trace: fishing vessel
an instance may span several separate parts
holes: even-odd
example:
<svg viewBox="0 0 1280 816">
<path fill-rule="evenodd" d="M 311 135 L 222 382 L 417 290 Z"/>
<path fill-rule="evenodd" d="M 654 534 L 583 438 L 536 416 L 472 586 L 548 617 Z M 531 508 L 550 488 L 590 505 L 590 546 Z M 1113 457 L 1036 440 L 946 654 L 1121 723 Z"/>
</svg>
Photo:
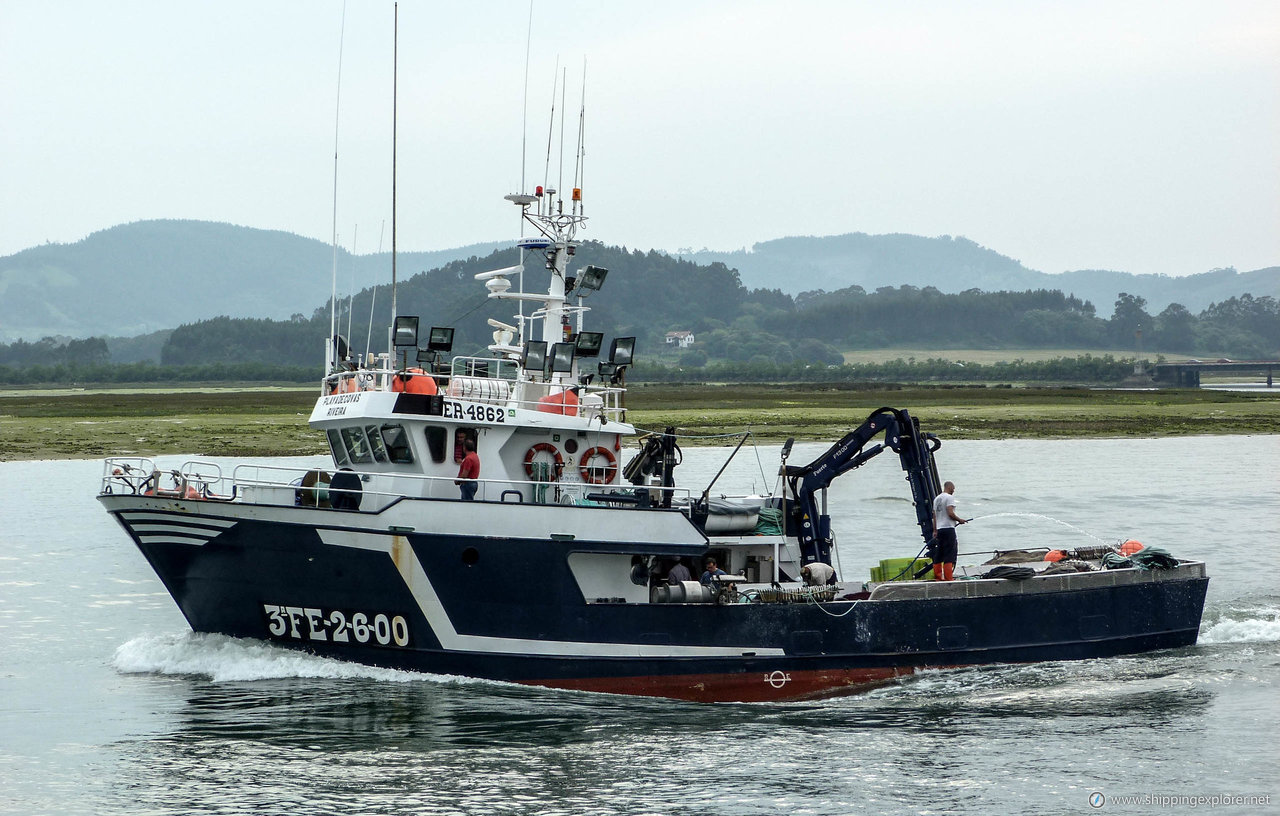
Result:
<svg viewBox="0 0 1280 816">
<path fill-rule="evenodd" d="M 325 434 L 332 462 L 324 468 L 291 469 L 272 462 L 231 467 L 196 460 L 166 471 L 144 457 L 107 458 L 98 498 L 143 554 L 196 632 L 260 639 L 322 655 L 384 667 L 570 689 L 716 702 L 804 699 L 854 691 L 928 668 L 1095 658 L 1195 644 L 1208 581 L 1204 562 L 1171 559 L 1151 570 L 1102 551 L 1077 553 L 1069 571 L 1042 559 L 1043 551 L 1012 549 L 996 561 L 1020 560 L 955 581 L 930 581 L 927 561 L 888 566 L 870 579 L 832 573 L 834 537 L 827 505 L 830 482 L 885 451 L 902 463 L 923 541 L 932 538 L 939 442 L 904 409 L 880 408 L 811 463 L 791 464 L 785 446 L 772 495 L 732 498 L 678 484 L 679 443 L 674 428 L 642 435 L 627 419 L 626 376 L 635 354 L 635 340 L 586 329 L 584 297 L 601 289 L 608 270 L 577 261 L 578 232 L 586 224 L 578 188 L 568 198 L 542 188 L 509 196 L 535 234 L 520 240 L 523 264 L 476 275 L 490 298 L 522 305 L 512 324 L 495 320 L 493 343 L 479 356 L 452 355 L 452 328 L 437 325 L 422 333 L 416 316 L 395 316 L 387 349 L 373 358 L 356 359 L 341 336 L 328 341 L 325 372 L 308 422 Z M 711 556 L 725 573 L 696 581 Z M 458 474 L 471 447 L 481 471 Z M 538 292 L 524 291 L 536 274 Z"/>
</svg>

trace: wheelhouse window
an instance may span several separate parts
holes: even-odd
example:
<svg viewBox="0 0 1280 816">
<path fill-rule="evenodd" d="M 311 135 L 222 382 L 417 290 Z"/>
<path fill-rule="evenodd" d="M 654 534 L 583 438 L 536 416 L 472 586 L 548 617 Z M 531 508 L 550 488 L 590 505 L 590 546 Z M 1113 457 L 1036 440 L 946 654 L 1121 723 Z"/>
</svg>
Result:
<svg viewBox="0 0 1280 816">
<path fill-rule="evenodd" d="M 391 462 L 398 464 L 412 464 L 414 460 L 408 436 L 403 426 L 396 424 L 383 424 L 380 429 L 382 439 Z"/>
<path fill-rule="evenodd" d="M 351 462 L 348 456 L 341 436 L 336 429 L 328 429 L 327 434 L 328 442 L 336 465 L 340 467 L 349 466 Z"/>
<path fill-rule="evenodd" d="M 389 461 L 384 443 L 377 426 L 372 425 L 365 428 L 368 440 L 374 457 L 378 462 L 383 463 Z"/>
<path fill-rule="evenodd" d="M 447 428 L 439 426 L 427 426 L 424 431 L 429 453 L 433 462 L 438 464 L 444 462 L 446 458 L 449 432 Z"/>
<path fill-rule="evenodd" d="M 358 427 L 345 427 L 340 430 L 341 435 L 348 458 L 351 464 L 368 464 L 372 462 L 372 456 L 369 444 L 362 429 Z"/>
</svg>

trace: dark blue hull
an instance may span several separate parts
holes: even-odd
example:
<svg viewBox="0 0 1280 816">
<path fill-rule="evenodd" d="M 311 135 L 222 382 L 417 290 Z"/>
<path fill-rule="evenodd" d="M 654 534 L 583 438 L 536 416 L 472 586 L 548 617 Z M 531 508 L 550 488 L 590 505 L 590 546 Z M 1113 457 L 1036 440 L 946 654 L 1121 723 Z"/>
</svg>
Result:
<svg viewBox="0 0 1280 816">
<path fill-rule="evenodd" d="M 153 507 L 142 514 L 112 507 L 196 631 L 265 639 L 320 654 L 379 666 L 594 691 L 649 694 L 705 701 L 797 699 L 861 688 L 927 667 L 1087 659 L 1194 645 L 1208 584 L 1201 564 L 1160 575 L 1129 570 L 1016 586 L 1009 582 L 955 582 L 955 586 L 899 588 L 897 599 L 817 603 L 661 604 L 586 597 L 570 565 L 574 553 L 615 553 L 622 544 L 606 541 L 571 541 L 408 534 L 239 518 L 231 522 L 161 512 Z"/>
</svg>

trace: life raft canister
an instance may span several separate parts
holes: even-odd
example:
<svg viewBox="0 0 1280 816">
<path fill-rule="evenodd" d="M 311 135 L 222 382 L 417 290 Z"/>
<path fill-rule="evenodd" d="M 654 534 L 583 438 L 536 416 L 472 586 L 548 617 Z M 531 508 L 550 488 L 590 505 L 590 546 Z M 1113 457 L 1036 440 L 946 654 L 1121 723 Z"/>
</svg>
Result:
<svg viewBox="0 0 1280 816">
<path fill-rule="evenodd" d="M 618 471 L 617 460 L 613 452 L 609 448 L 597 446 L 586 450 L 580 460 L 579 469 L 585 482 L 598 485 L 610 484 L 614 482 Z M 592 466 L 590 462 L 595 455 L 604 458 L 609 464 L 602 466 Z"/>
<path fill-rule="evenodd" d="M 527 478 L 535 479 L 534 460 L 539 452 L 550 453 L 554 460 L 550 481 L 556 481 L 560 476 L 564 463 L 563 458 L 559 451 L 552 443 L 540 442 L 535 444 L 528 450 L 524 459 L 524 467 Z"/>
</svg>

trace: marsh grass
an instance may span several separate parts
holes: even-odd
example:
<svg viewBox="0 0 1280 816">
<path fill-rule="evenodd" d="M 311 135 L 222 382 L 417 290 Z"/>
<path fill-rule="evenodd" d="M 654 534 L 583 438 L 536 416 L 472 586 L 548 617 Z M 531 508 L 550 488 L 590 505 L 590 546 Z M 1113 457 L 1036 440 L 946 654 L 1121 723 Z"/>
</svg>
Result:
<svg viewBox="0 0 1280 816">
<path fill-rule="evenodd" d="M 635 385 L 628 394 L 628 419 L 641 429 L 658 430 L 670 425 L 691 436 L 687 443 L 728 444 L 723 435 L 750 429 L 758 439 L 834 440 L 859 425 L 871 411 L 883 406 L 909 409 L 925 429 L 945 438 L 1110 437 L 1207 434 L 1280 433 L 1280 393 L 1195 390 L 1139 391 L 1046 388 L 788 385 Z M 252 389 L 40 392 L 0 394 L 0 460 L 99 457 L 113 455 L 279 456 L 320 454 L 326 451 L 323 435 L 306 425 L 317 391 L 312 389 Z"/>
</svg>

